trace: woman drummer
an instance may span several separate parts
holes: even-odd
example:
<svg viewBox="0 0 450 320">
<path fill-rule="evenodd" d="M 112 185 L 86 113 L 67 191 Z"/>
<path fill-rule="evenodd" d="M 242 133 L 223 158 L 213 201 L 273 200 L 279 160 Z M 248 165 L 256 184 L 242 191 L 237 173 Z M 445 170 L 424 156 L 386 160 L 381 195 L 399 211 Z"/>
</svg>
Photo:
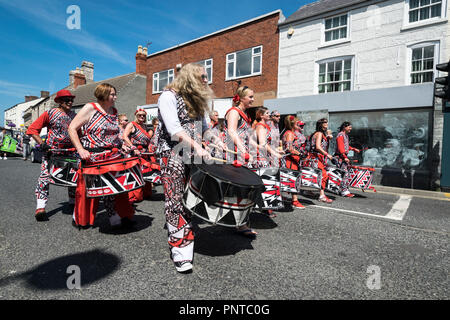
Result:
<svg viewBox="0 0 450 320">
<path fill-rule="evenodd" d="M 270 114 L 267 108 L 263 107 L 258 107 L 255 113 L 256 122 L 255 129 L 255 136 L 257 147 L 257 155 L 256 160 L 251 164 L 252 168 L 265 168 L 274 166 L 278 167 L 281 156 L 279 152 L 273 147 L 272 142 L 272 132 L 271 127 L 266 123 L 270 118 Z M 267 214 L 271 217 L 276 217 L 276 214 L 274 214 L 272 209 L 267 209 Z"/>
<path fill-rule="evenodd" d="M 282 137 L 283 150 L 290 155 L 285 157 L 284 161 L 282 162 L 282 166 L 288 169 L 299 171 L 300 167 L 300 162 L 303 154 L 302 151 L 302 144 L 300 143 L 299 136 L 296 132 L 300 130 L 299 124 L 299 120 L 295 116 L 291 115 L 286 117 L 284 122 L 286 130 Z M 292 194 L 292 206 L 293 206 L 299 209 L 306 209 L 298 200 L 297 194 Z"/>
<path fill-rule="evenodd" d="M 247 167 L 254 160 L 249 153 L 250 142 L 251 120 L 246 114 L 246 110 L 251 107 L 254 101 L 254 92 L 246 86 L 238 87 L 236 94 L 233 99 L 233 106 L 227 112 L 225 116 L 226 128 L 226 134 L 225 143 L 228 149 L 235 150 L 238 154 L 238 160 L 243 161 Z M 258 234 L 246 225 L 237 228 L 238 233 L 250 237 L 254 237 Z M 228 159 L 230 155 L 228 153 L 227 158 Z"/>
<path fill-rule="evenodd" d="M 102 153 L 110 151 L 109 156 L 111 158 L 119 156 L 111 150 L 117 148 L 122 149 L 122 153 L 131 151 L 122 141 L 119 136 L 120 131 L 117 111 L 114 105 L 117 98 L 115 87 L 107 83 L 102 83 L 96 87 L 94 94 L 97 99 L 97 103 L 88 103 L 81 109 L 71 123 L 68 130 L 72 142 L 76 149 L 81 160 L 88 164 L 98 163 L 99 159 L 94 153 Z M 86 195 L 85 185 L 81 170 L 79 170 L 79 175 L 76 192 L 76 198 L 73 221 L 72 223 L 75 227 L 82 228 L 88 228 L 93 226 L 98 207 L 99 198 L 87 198 Z M 134 215 L 134 209 L 129 202 L 127 192 L 113 196 L 108 196 L 104 197 L 104 204 L 112 226 L 117 226 L 130 227 L 135 223 L 131 220 Z M 78 133 L 81 128 L 81 134 L 79 138 Z"/>
<path fill-rule="evenodd" d="M 352 126 L 350 122 L 346 121 L 340 125 L 339 132 L 336 138 L 336 147 L 335 156 L 337 157 L 338 161 L 337 167 L 344 171 L 345 175 L 342 181 L 340 186 L 340 190 L 341 196 L 351 198 L 355 195 L 349 192 L 348 188 L 348 167 L 350 163 L 348 156 L 349 151 L 354 151 L 358 153 L 360 152 L 360 150 L 349 145 L 349 139 L 348 134 L 352 131 Z"/>
<path fill-rule="evenodd" d="M 167 86 L 158 101 L 158 114 L 159 124 L 157 132 L 157 153 L 161 158 L 161 179 L 164 187 L 165 201 L 165 213 L 170 256 L 175 265 L 176 270 L 181 273 L 189 272 L 193 269 L 194 237 L 191 221 L 191 214 L 184 208 L 182 203 L 187 172 L 183 159 L 191 160 L 193 156 L 205 158 L 209 158 L 209 154 L 202 148 L 200 136 L 198 140 L 197 136 L 208 129 L 206 117 L 209 109 L 208 102 L 213 94 L 208 85 L 208 79 L 206 71 L 203 67 L 197 64 L 187 64 L 181 68 L 175 80 Z"/>
<path fill-rule="evenodd" d="M 69 125 L 76 115 L 71 109 L 75 96 L 68 90 L 59 90 L 54 100 L 59 106 L 44 112 L 37 120 L 32 123 L 26 132 L 27 135 L 31 135 L 44 153 L 42 157 L 41 171 L 35 192 L 37 201 L 35 216 L 36 221 L 42 221 L 46 219 L 46 215 L 45 208 L 48 201 L 49 192 L 50 176 L 48 168 L 48 161 L 47 152 L 51 149 L 63 149 L 74 148 L 67 131 Z M 75 189 L 69 186 L 68 191 L 70 204 L 75 204 Z M 45 143 L 40 136 L 41 128 L 47 127 L 48 133 Z"/>
<path fill-rule="evenodd" d="M 308 156 L 309 159 L 314 166 L 322 170 L 322 175 L 321 188 L 320 190 L 319 201 L 327 203 L 331 203 L 333 201 L 325 195 L 325 189 L 327 184 L 328 176 L 326 169 L 327 161 L 333 158 L 328 152 L 329 141 L 328 122 L 327 118 L 322 118 L 316 122 L 316 129 L 314 133 L 310 138 L 311 140 L 311 151 Z"/>
<path fill-rule="evenodd" d="M 135 121 L 133 121 L 126 126 L 123 137 L 125 143 L 133 150 L 136 155 L 140 155 L 141 151 L 147 154 L 151 141 L 151 136 L 148 132 L 146 122 L 147 112 L 143 109 L 137 109 L 135 112 Z M 135 189 L 129 193 L 129 198 L 131 203 L 137 202 L 141 202 L 145 198 L 152 196 L 152 186 L 150 182 L 146 182 L 144 188 Z M 151 159 L 147 156 L 144 156 L 144 159 L 149 160 Z"/>
</svg>

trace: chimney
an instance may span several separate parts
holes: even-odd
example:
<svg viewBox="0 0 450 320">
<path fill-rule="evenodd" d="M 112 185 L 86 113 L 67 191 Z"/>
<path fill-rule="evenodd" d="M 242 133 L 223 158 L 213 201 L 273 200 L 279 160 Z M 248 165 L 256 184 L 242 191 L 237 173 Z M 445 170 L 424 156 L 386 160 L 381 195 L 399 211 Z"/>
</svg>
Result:
<svg viewBox="0 0 450 320">
<path fill-rule="evenodd" d="M 146 75 L 146 68 L 147 52 L 147 48 L 143 48 L 140 44 L 138 47 L 138 51 L 135 58 L 136 58 L 136 72 L 137 74 Z"/>
<path fill-rule="evenodd" d="M 92 62 L 86 61 L 82 61 L 81 68 L 82 73 L 84 74 L 86 79 L 86 83 L 89 83 L 94 82 L 94 65 Z"/>
<path fill-rule="evenodd" d="M 86 77 L 78 67 L 77 68 L 75 71 L 74 76 L 73 88 L 75 89 L 79 86 L 81 85 L 85 85 L 86 83 Z"/>
<path fill-rule="evenodd" d="M 29 102 L 34 100 L 39 98 L 36 96 L 25 96 L 25 102 Z"/>
<path fill-rule="evenodd" d="M 50 96 L 50 92 L 48 91 L 41 91 L 41 98 L 45 98 Z"/>
</svg>

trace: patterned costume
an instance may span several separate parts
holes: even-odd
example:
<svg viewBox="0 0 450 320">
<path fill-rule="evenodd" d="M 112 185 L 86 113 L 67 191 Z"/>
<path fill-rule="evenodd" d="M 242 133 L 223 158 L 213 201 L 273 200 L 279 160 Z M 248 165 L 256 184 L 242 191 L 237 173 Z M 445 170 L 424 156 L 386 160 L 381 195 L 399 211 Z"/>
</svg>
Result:
<svg viewBox="0 0 450 320">
<path fill-rule="evenodd" d="M 260 150 L 259 146 L 257 148 L 257 157 L 255 161 L 251 164 L 251 167 L 256 168 L 262 168 L 269 167 L 273 164 L 274 160 L 272 158 L 270 154 L 266 149 Z M 257 126 L 259 125 L 264 127 L 267 131 L 266 132 L 266 140 L 264 144 L 264 146 L 267 144 L 271 145 L 272 139 L 272 132 L 270 127 L 266 124 L 261 123 L 257 123 L 256 127 Z M 258 138 L 256 135 L 256 140 L 258 140 Z M 257 141 L 258 146 L 259 144 L 258 142 L 260 141 Z"/>
<path fill-rule="evenodd" d="M 335 156 L 337 157 L 338 161 L 337 167 L 344 171 L 345 173 L 344 177 L 341 183 L 341 195 L 345 195 L 350 193 L 348 189 L 348 185 L 349 181 L 348 178 L 349 174 L 348 169 L 348 165 L 346 161 L 349 150 L 357 150 L 349 145 L 349 137 L 344 131 L 340 131 L 336 138 L 336 147 Z"/>
<path fill-rule="evenodd" d="M 92 104 L 96 111 L 89 121 L 81 127 L 82 134 L 80 141 L 83 147 L 88 151 L 96 153 L 121 147 L 122 141 L 119 137 L 120 129 L 117 114 L 117 109 L 113 115 L 108 114 L 102 111 L 93 103 Z M 82 227 L 93 226 L 99 203 L 99 198 L 86 198 L 86 190 L 85 179 L 82 174 L 82 168 L 79 164 L 78 176 L 79 174 L 76 191 L 76 199 L 74 213 L 74 218 L 75 224 Z M 117 213 L 122 218 L 132 218 L 134 214 L 134 210 L 132 206 L 128 201 L 128 193 L 122 193 L 114 196 L 107 196 L 103 198 L 106 211 L 109 217 L 113 216 Z M 93 164 L 97 163 L 101 160 L 106 160 L 119 157 L 118 152 L 107 159 L 101 158 L 92 153 L 90 159 L 86 160 L 86 164 Z"/>
<path fill-rule="evenodd" d="M 251 119 L 247 117 L 247 115 L 240 109 L 236 107 L 232 107 L 226 112 L 225 119 L 226 119 L 228 113 L 232 110 L 236 110 L 240 116 L 238 122 L 236 131 L 239 138 L 242 142 L 247 153 L 249 152 L 249 140 L 250 134 L 249 134 L 251 127 Z M 231 136 L 229 134 L 227 129 L 226 131 L 225 140 L 225 144 L 227 148 L 231 150 L 238 151 L 237 147 L 234 142 Z M 228 127 L 227 120 L 226 122 L 226 128 Z"/>
<path fill-rule="evenodd" d="M 192 262 L 193 258 L 194 240 L 194 235 L 191 222 L 192 215 L 182 206 L 182 201 L 187 174 L 186 167 L 183 162 L 183 158 L 187 159 L 192 157 L 192 152 L 185 150 L 188 154 L 180 154 L 175 152 L 178 141 L 172 141 L 171 137 L 165 125 L 159 107 L 158 112 L 159 126 L 157 131 L 158 137 L 157 153 L 161 156 L 161 179 L 164 187 L 165 203 L 165 211 L 166 223 L 168 231 L 168 241 L 171 252 L 171 257 L 174 262 L 181 262 L 185 261 Z M 195 137 L 195 122 L 202 120 L 199 118 L 193 119 L 188 116 L 187 107 L 181 95 L 171 91 L 166 91 L 174 95 L 176 99 L 176 109 L 178 118 L 182 128 L 193 140 Z"/>
<path fill-rule="evenodd" d="M 326 169 L 327 162 L 327 158 L 316 149 L 316 139 L 313 134 L 310 138 L 311 140 L 311 145 L 312 151 L 308 154 L 307 161 L 307 166 L 320 169 L 322 170 L 322 180 L 321 187 L 324 191 L 327 185 L 328 175 Z M 321 144 L 322 149 L 327 152 L 328 148 L 328 141 L 324 135 L 322 135 L 322 139 Z"/>
<path fill-rule="evenodd" d="M 134 147 L 138 147 L 140 146 L 144 152 L 148 152 L 152 139 L 148 132 L 137 123 L 133 121 L 132 123 L 136 131 L 130 133 L 130 140 Z M 152 195 L 152 186 L 150 182 L 146 182 L 144 188 L 140 188 L 129 192 L 129 198 L 130 202 L 139 202 L 143 200 L 143 199 Z M 143 159 L 143 165 L 148 168 L 152 167 L 151 166 L 149 161 L 153 160 L 148 156 L 146 155 L 142 157 Z"/>
<path fill-rule="evenodd" d="M 72 148 L 73 146 L 68 133 L 68 127 L 70 123 L 76 115 L 73 111 L 65 112 L 56 107 L 43 113 L 28 129 L 26 133 L 28 135 L 39 135 L 42 128 L 47 127 L 48 130 L 47 139 L 45 143 L 53 149 L 65 149 Z M 45 208 L 48 201 L 50 180 L 48 157 L 45 153 L 42 157 L 41 171 L 35 191 L 37 202 L 37 209 Z M 69 186 L 68 191 L 70 202 L 75 198 L 75 189 Z M 60 152 L 55 154 L 65 154 Z"/>
</svg>

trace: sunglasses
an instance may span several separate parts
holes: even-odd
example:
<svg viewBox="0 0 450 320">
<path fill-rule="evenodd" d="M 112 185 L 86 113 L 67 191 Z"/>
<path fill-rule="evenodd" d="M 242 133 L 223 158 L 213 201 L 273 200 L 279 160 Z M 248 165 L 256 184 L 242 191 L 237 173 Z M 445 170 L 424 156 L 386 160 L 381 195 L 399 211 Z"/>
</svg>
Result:
<svg viewBox="0 0 450 320">
<path fill-rule="evenodd" d="M 146 115 L 144 114 L 138 114 L 137 117 L 146 117 Z"/>
<path fill-rule="evenodd" d="M 74 98 L 70 97 L 63 97 L 59 99 L 61 100 L 61 101 L 66 103 L 71 102 L 75 101 L 74 100 Z"/>
<path fill-rule="evenodd" d="M 207 80 L 208 79 L 208 75 L 202 74 L 201 77 L 202 80 Z"/>
<path fill-rule="evenodd" d="M 279 118 L 280 118 L 280 115 L 275 115 L 272 117 Z"/>
<path fill-rule="evenodd" d="M 122 119 L 122 121 L 126 122 L 130 121 L 127 119 Z"/>
</svg>

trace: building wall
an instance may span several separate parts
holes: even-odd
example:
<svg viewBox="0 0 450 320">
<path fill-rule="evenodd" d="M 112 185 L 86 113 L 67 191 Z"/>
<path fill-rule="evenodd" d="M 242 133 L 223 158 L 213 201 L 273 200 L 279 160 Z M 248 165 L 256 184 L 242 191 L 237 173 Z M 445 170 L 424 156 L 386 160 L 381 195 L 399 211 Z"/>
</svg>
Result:
<svg viewBox="0 0 450 320">
<path fill-rule="evenodd" d="M 352 90 L 361 90 L 401 86 L 410 84 L 410 78 L 409 71 L 411 62 L 408 56 L 410 51 L 409 46 L 426 41 L 440 41 L 437 63 L 447 61 L 450 56 L 449 29 L 447 18 L 440 19 L 438 23 L 424 25 L 420 27 L 411 28 L 405 25 L 405 0 L 379 1 L 361 8 L 350 10 L 350 40 L 343 43 L 327 46 L 322 43 L 322 25 L 323 17 L 311 21 L 280 27 L 280 50 L 278 98 L 317 94 L 318 72 L 318 66 L 315 62 L 325 59 L 343 56 L 354 56 L 353 86 Z M 288 31 L 291 26 L 294 30 L 294 34 L 289 38 Z M 342 13 L 349 11 L 345 9 Z"/>
<path fill-rule="evenodd" d="M 137 75 L 129 84 L 118 92 L 117 98 L 115 106 L 120 114 L 125 113 L 130 120 L 133 119 L 134 121 L 134 112 L 136 111 L 136 107 L 146 104 L 146 86 L 147 78 L 141 75 Z"/>
<path fill-rule="evenodd" d="M 226 81 L 226 54 L 261 45 L 263 46 L 262 65 L 262 74 L 239 79 L 242 83 L 255 91 L 256 100 L 255 105 L 263 105 L 263 99 L 275 98 L 277 94 L 278 50 L 279 45 L 278 24 L 281 14 L 278 12 L 263 18 L 211 36 L 162 53 L 149 56 L 147 60 L 146 70 L 147 80 L 147 104 L 157 103 L 160 94 L 153 94 L 153 73 L 171 69 L 176 70 L 177 64 L 185 64 L 213 58 L 213 80 L 211 86 L 217 98 L 232 97 L 237 89 L 237 83 L 232 80 Z"/>
</svg>

